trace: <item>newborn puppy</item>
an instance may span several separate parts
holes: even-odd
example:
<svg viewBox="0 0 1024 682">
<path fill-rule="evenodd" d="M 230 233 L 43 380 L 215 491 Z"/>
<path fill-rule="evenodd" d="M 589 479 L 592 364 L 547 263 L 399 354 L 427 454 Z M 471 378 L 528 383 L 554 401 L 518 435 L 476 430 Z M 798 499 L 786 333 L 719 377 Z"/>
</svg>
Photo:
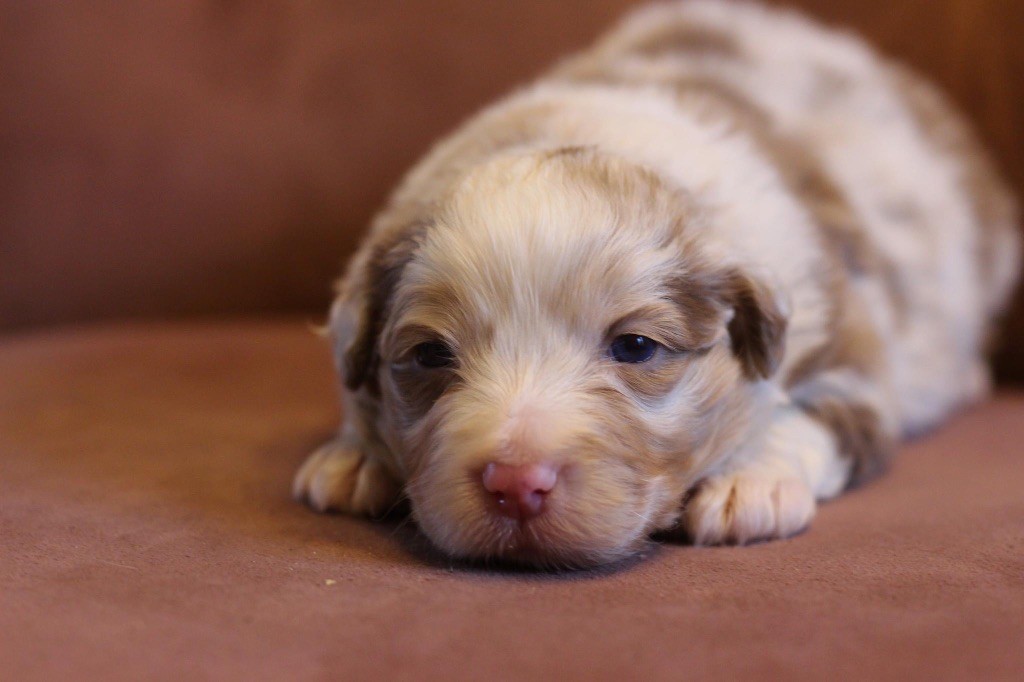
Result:
<svg viewBox="0 0 1024 682">
<path fill-rule="evenodd" d="M 789 536 L 806 527 L 820 501 L 881 470 L 897 438 L 933 426 L 953 409 L 986 393 L 988 377 L 982 354 L 993 319 L 1006 302 L 1019 266 L 1013 201 L 964 123 L 933 88 L 847 34 L 827 30 L 794 14 L 708 0 L 653 6 L 634 14 L 591 49 L 479 115 L 439 145 L 409 174 L 378 218 L 342 283 L 328 323 L 344 385 L 344 422 L 339 437 L 313 454 L 295 477 L 294 492 L 317 509 L 379 516 L 407 495 L 417 524 L 436 546 L 452 556 L 555 566 L 583 566 L 612 561 L 634 552 L 652 532 L 677 529 L 699 544 L 741 543 Z"/>
</svg>

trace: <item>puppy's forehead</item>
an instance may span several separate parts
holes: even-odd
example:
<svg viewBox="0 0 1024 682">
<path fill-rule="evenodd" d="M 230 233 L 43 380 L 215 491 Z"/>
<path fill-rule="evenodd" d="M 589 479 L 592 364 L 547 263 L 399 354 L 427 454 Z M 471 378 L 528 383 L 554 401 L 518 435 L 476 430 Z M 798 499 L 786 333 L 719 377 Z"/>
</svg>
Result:
<svg viewBox="0 0 1024 682">
<path fill-rule="evenodd" d="M 440 296 L 450 296 L 468 305 L 486 306 L 492 314 L 513 313 L 527 308 L 554 311 L 560 316 L 608 314 L 610 308 L 627 308 L 643 305 L 671 268 L 680 215 L 679 197 L 666 189 L 652 173 L 627 162 L 599 157 L 584 148 L 516 155 L 493 160 L 469 173 L 454 191 L 424 241 L 410 275 Z"/>
</svg>

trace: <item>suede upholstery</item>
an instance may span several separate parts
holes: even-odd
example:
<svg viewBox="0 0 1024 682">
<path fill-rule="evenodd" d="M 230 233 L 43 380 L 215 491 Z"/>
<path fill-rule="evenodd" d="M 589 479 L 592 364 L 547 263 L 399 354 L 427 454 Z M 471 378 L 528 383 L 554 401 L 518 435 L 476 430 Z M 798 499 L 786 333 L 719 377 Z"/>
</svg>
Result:
<svg viewBox="0 0 1024 682">
<path fill-rule="evenodd" d="M 109 327 L 12 338 L 0 345 L 0 453 L 0 676 L 4 679 L 622 679 L 1019 679 L 1024 665 L 1024 480 L 1020 442 L 1024 396 L 1010 393 L 965 414 L 941 431 L 905 448 L 890 474 L 823 508 L 811 530 L 790 540 L 737 549 L 653 545 L 643 558 L 609 570 L 554 575 L 463 567 L 431 555 L 410 525 L 317 515 L 289 499 L 289 478 L 302 459 L 336 424 L 335 389 L 326 345 L 298 321 Z"/>
</svg>

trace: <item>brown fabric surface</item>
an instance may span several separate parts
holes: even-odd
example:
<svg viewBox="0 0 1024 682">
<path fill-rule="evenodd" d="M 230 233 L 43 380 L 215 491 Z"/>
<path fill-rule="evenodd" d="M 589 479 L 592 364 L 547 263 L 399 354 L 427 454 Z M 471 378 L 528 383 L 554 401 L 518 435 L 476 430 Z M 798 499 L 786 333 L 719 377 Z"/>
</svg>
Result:
<svg viewBox="0 0 1024 682">
<path fill-rule="evenodd" d="M 95 318 L 276 310 L 325 310 L 331 286 L 355 240 L 400 174 L 439 136 L 475 109 L 540 70 L 559 54 L 582 46 L 616 16 L 629 0 L 520 1 L 515 3 L 351 0 L 240 2 L 189 0 L 27 2 L 0 0 L 0 329 Z"/>
<path fill-rule="evenodd" d="M 368 219 L 400 174 L 438 137 L 470 113 L 591 40 L 637 0 L 520 0 L 510 3 L 469 0 L 344 0 L 234 2 L 189 0 L 27 2 L 0 0 L 0 329 L 100 318 L 264 311 L 323 311 L 334 279 Z M 970 114 L 1018 189 L 1024 190 L 1024 40 L 1024 3 L 1017 0 L 777 0 L 804 9 L 827 21 L 856 29 L 887 52 L 904 59 L 941 83 Z M 1005 374 L 1024 380 L 1024 354 L 1016 351 L 1024 334 L 1024 303 L 1022 299 L 1001 364 Z"/>
<path fill-rule="evenodd" d="M 1024 665 L 1024 479 L 1020 440 L 1024 396 L 1011 393 L 962 415 L 937 433 L 905 448 L 889 475 L 823 508 L 812 530 L 792 540 L 743 548 L 652 547 L 645 558 L 609 571 L 556 575 L 492 571 L 453 566 L 428 554 L 410 527 L 313 514 L 287 497 L 291 475 L 308 450 L 328 435 L 336 423 L 334 382 L 326 345 L 295 322 L 130 326 L 7 338 L 0 345 L 0 679 L 506 679 L 523 677 L 609 679 L 1019 679 Z"/>
</svg>

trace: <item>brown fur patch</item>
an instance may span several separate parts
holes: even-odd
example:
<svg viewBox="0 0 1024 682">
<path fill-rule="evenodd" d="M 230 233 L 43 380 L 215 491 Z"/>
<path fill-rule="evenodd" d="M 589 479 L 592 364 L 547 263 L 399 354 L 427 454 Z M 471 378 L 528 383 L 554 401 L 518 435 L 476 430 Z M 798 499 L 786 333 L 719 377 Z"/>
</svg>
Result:
<svg viewBox="0 0 1024 682">
<path fill-rule="evenodd" d="M 733 272 L 728 279 L 728 296 L 736 313 L 728 325 L 734 352 L 741 361 L 746 376 L 751 379 L 767 378 L 773 375 L 784 356 L 787 319 L 775 304 L 771 292 L 761 283 L 739 272 Z"/>
<path fill-rule="evenodd" d="M 639 364 L 618 363 L 616 368 L 619 375 L 631 392 L 643 399 L 654 400 L 664 397 L 677 385 L 686 368 L 687 363 L 692 359 L 692 354 L 700 354 L 700 351 L 682 352 L 659 349 L 658 354 L 648 362 Z"/>
<path fill-rule="evenodd" d="M 721 322 L 723 310 L 731 309 L 734 314 L 727 326 L 733 351 L 742 366 L 744 375 L 751 380 L 770 377 L 778 367 L 784 354 L 784 343 L 787 319 L 776 303 L 771 291 L 760 281 L 735 268 L 725 270 L 712 264 L 688 263 L 687 272 L 676 281 L 672 288 L 672 299 L 683 312 L 689 328 L 705 343 L 711 342 Z"/>
<path fill-rule="evenodd" d="M 693 24 L 676 23 L 667 25 L 655 31 L 645 34 L 643 38 L 629 47 L 628 52 L 650 57 L 678 55 L 735 59 L 742 57 L 742 51 L 734 36 L 714 29 Z"/>
<path fill-rule="evenodd" d="M 376 375 L 379 363 L 378 339 L 383 328 L 389 302 L 406 264 L 411 260 L 420 236 L 425 229 L 425 223 L 418 223 L 401 230 L 396 230 L 372 249 L 368 259 L 362 266 L 362 273 L 357 275 L 355 296 L 363 299 L 353 340 L 344 352 L 343 367 L 346 387 L 354 391 L 365 383 L 368 389 L 375 393 L 379 391 Z"/>
<path fill-rule="evenodd" d="M 886 430 L 881 419 L 874 409 L 840 394 L 820 394 L 801 405 L 805 412 L 829 429 L 837 438 L 840 455 L 853 459 L 853 466 L 848 486 L 855 486 L 885 471 L 895 451 L 895 439 Z"/>
<path fill-rule="evenodd" d="M 390 375 L 395 386 L 395 396 L 401 403 L 401 407 L 398 411 L 404 422 L 402 426 L 408 428 L 415 421 L 423 417 L 448 388 L 457 381 L 457 375 L 449 369 L 443 368 L 430 369 L 411 366 L 393 370 Z"/>
<path fill-rule="evenodd" d="M 651 337 L 672 350 L 679 352 L 700 350 L 715 341 L 722 319 L 722 310 L 706 297 L 693 290 L 695 286 L 679 280 L 670 284 L 669 301 L 655 303 L 641 308 L 612 325 L 608 337 L 608 342 L 620 335 L 633 333 Z"/>
<path fill-rule="evenodd" d="M 884 471 L 895 451 L 895 435 L 890 432 L 876 410 L 862 394 L 862 382 L 884 392 L 889 379 L 885 376 L 885 348 L 869 319 L 864 304 L 846 290 L 846 299 L 841 303 L 840 314 L 831 342 L 815 352 L 807 354 L 790 372 L 784 384 L 793 398 L 806 412 L 833 432 L 837 439 L 840 455 L 852 459 L 853 465 L 849 485 L 856 485 Z M 847 381 L 822 381 L 829 371 L 847 374 Z"/>
<path fill-rule="evenodd" d="M 1017 222 L 1017 206 L 1009 187 L 999 174 L 969 124 L 940 91 L 908 68 L 898 65 L 891 65 L 890 72 L 893 84 L 901 93 L 919 128 L 936 149 L 954 159 L 962 172 L 961 181 L 971 201 L 979 229 L 979 242 L 977 252 L 977 270 L 990 294 L 989 313 L 998 313 L 1005 302 L 1007 286 L 1013 261 L 1004 251 L 1009 248 L 1018 248 L 1013 232 Z"/>
</svg>

